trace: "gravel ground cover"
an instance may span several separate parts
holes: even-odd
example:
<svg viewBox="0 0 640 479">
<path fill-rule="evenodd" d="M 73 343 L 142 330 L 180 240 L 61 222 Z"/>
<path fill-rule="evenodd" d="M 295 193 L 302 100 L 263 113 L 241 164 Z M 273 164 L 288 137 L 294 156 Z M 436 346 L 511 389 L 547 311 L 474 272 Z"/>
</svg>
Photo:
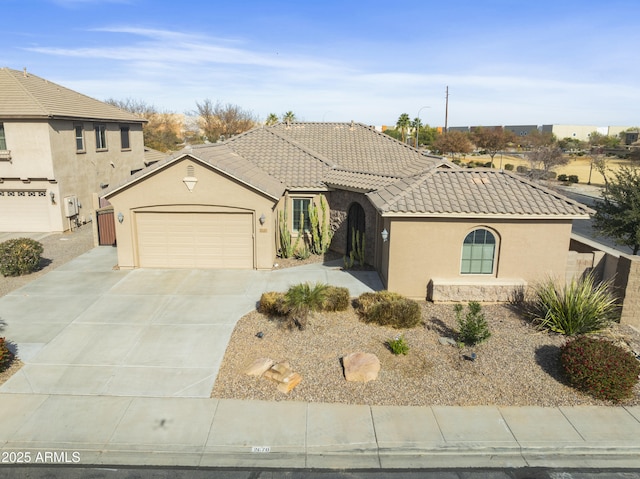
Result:
<svg viewBox="0 0 640 479">
<path fill-rule="evenodd" d="M 508 305 L 492 304 L 482 306 L 492 334 L 487 341 L 473 348 L 439 344 L 439 337 L 454 337 L 455 317 L 452 304 L 436 304 L 424 302 L 422 306 L 423 325 L 407 330 L 400 330 L 363 323 L 353 309 L 339 313 L 314 313 L 304 331 L 285 329 L 280 323 L 257 312 L 249 313 L 238 322 L 232 336 L 211 395 L 218 398 L 319 402 L 378 405 L 479 405 L 544 406 L 607 405 L 564 384 L 558 365 L 559 347 L 566 341 L 564 336 L 539 331 Z M 302 382 L 288 394 L 277 391 L 275 383 L 263 378 L 249 377 L 242 372 L 254 360 L 262 357 L 289 362 L 292 369 L 302 375 Z M 366 383 L 346 382 L 340 360 L 344 355 L 357 351 L 373 353 L 381 360 L 381 370 L 377 380 Z M 637 351 L 640 344 L 640 335 L 632 328 L 615 324 L 604 335 L 629 344 Z M 395 356 L 387 348 L 384 342 L 399 335 L 403 335 L 411 349 L 406 356 Z M 634 398 L 625 404 L 640 405 L 640 392 L 637 388 Z M 469 360 L 472 351 L 478 356 L 474 361 Z M 261 339 L 255 335 L 259 332 L 264 333 Z"/>
</svg>

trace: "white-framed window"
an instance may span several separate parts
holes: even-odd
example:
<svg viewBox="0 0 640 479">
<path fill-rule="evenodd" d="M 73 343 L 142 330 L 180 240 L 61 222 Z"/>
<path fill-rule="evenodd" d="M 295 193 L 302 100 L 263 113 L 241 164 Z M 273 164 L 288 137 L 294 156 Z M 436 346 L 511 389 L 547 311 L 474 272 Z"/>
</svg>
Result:
<svg viewBox="0 0 640 479">
<path fill-rule="evenodd" d="M 129 126 L 122 126 L 120 127 L 121 149 L 124 150 L 129 150 L 130 148 L 130 138 L 129 134 L 130 130 Z"/>
<path fill-rule="evenodd" d="M 84 152 L 85 150 L 84 139 L 84 129 L 82 125 L 74 125 L 75 138 L 76 146 L 76 150 L 79 152 Z"/>
<path fill-rule="evenodd" d="M 106 129 L 106 125 L 94 125 L 96 144 L 96 150 L 106 150 L 107 148 Z"/>
<path fill-rule="evenodd" d="M 492 232 L 484 228 L 479 228 L 468 233 L 463 242 L 462 248 L 461 267 L 461 274 L 493 274 L 494 272 L 496 249 L 496 237 Z"/>
<path fill-rule="evenodd" d="M 311 198 L 292 198 L 292 224 L 294 232 L 299 232 L 301 228 L 301 212 L 302 214 L 302 220 L 304 223 L 304 231 L 310 231 L 309 207 L 311 203 Z"/>
<path fill-rule="evenodd" d="M 4 123 L 0 122 L 0 150 L 7 150 L 6 139 L 4 127 Z"/>
</svg>

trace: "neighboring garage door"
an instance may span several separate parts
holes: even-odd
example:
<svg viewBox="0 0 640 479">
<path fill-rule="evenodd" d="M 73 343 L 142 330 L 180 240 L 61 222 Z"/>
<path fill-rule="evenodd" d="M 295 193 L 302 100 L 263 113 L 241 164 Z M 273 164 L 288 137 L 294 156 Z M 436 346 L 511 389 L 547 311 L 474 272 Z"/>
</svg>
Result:
<svg viewBox="0 0 640 479">
<path fill-rule="evenodd" d="M 253 242 L 252 215 L 236 213 L 146 213 L 136 213 L 139 267 L 174 268 L 214 268 L 247 269 L 253 268 Z"/>
<path fill-rule="evenodd" d="M 49 212 L 50 203 L 45 190 L 33 190 L 29 191 L 17 190 L 4 190 L 0 189 L 0 231 L 9 232 L 46 232 L 51 231 Z"/>
</svg>

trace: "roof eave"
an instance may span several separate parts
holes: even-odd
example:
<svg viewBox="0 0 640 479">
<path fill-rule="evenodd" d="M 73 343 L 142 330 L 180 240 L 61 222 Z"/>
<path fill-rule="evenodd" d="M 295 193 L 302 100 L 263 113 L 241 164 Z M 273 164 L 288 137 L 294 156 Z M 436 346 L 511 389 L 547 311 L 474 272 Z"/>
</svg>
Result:
<svg viewBox="0 0 640 479">
<path fill-rule="evenodd" d="M 516 213 L 510 214 L 493 214 L 471 213 L 442 213 L 420 212 L 382 212 L 381 217 L 416 218 L 449 218 L 472 219 L 515 219 L 519 220 L 523 219 L 532 220 L 575 220 L 588 219 L 591 217 L 587 214 L 582 215 L 578 214 L 520 214 Z"/>
</svg>

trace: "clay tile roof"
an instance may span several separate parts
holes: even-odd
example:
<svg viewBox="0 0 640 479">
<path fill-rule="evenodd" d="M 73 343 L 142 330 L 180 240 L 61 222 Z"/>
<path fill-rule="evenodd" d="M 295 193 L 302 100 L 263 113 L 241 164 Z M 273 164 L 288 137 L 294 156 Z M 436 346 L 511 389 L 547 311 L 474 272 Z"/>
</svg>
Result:
<svg viewBox="0 0 640 479">
<path fill-rule="evenodd" d="M 211 166 L 229 176 L 277 200 L 285 193 L 285 186 L 278 180 L 251 162 L 243 158 L 234 152 L 224 144 L 198 146 L 191 148 L 186 148 L 136 173 L 120 184 L 108 189 L 102 196 L 108 197 L 125 187 L 135 183 L 155 171 L 169 165 L 186 156 L 192 157 Z"/>
<path fill-rule="evenodd" d="M 368 194 L 371 201 L 382 214 L 391 215 L 413 214 L 417 215 L 434 216 L 511 216 L 584 218 L 594 211 L 585 206 L 558 193 L 511 173 L 489 169 L 437 169 L 425 174 L 410 178 L 405 178 L 379 190 Z"/>
<path fill-rule="evenodd" d="M 116 107 L 89 97 L 29 73 L 9 69 L 5 67 L 0 69 L 0 119 L 7 118 L 71 118 L 108 121 L 146 122 L 146 120 Z"/>
<path fill-rule="evenodd" d="M 340 169 L 356 172 L 387 176 L 404 176 L 418 174 L 443 162 L 441 158 L 422 155 L 418 150 L 370 127 L 359 123 L 294 123 L 290 124 L 280 123 L 270 128 L 280 136 L 298 144 L 320 156 L 329 159 Z"/>
<path fill-rule="evenodd" d="M 363 191 L 371 191 L 391 184 L 397 181 L 398 177 L 393 177 L 363 173 L 334 169 L 325 176 L 324 181 L 327 185 L 331 186 Z"/>
<path fill-rule="evenodd" d="M 224 144 L 239 155 L 281 181 L 290 188 L 324 188 L 323 179 L 333 166 L 329 160 L 305 149 L 296 143 L 276 134 L 269 128 L 257 128 L 227 140 Z"/>
</svg>

